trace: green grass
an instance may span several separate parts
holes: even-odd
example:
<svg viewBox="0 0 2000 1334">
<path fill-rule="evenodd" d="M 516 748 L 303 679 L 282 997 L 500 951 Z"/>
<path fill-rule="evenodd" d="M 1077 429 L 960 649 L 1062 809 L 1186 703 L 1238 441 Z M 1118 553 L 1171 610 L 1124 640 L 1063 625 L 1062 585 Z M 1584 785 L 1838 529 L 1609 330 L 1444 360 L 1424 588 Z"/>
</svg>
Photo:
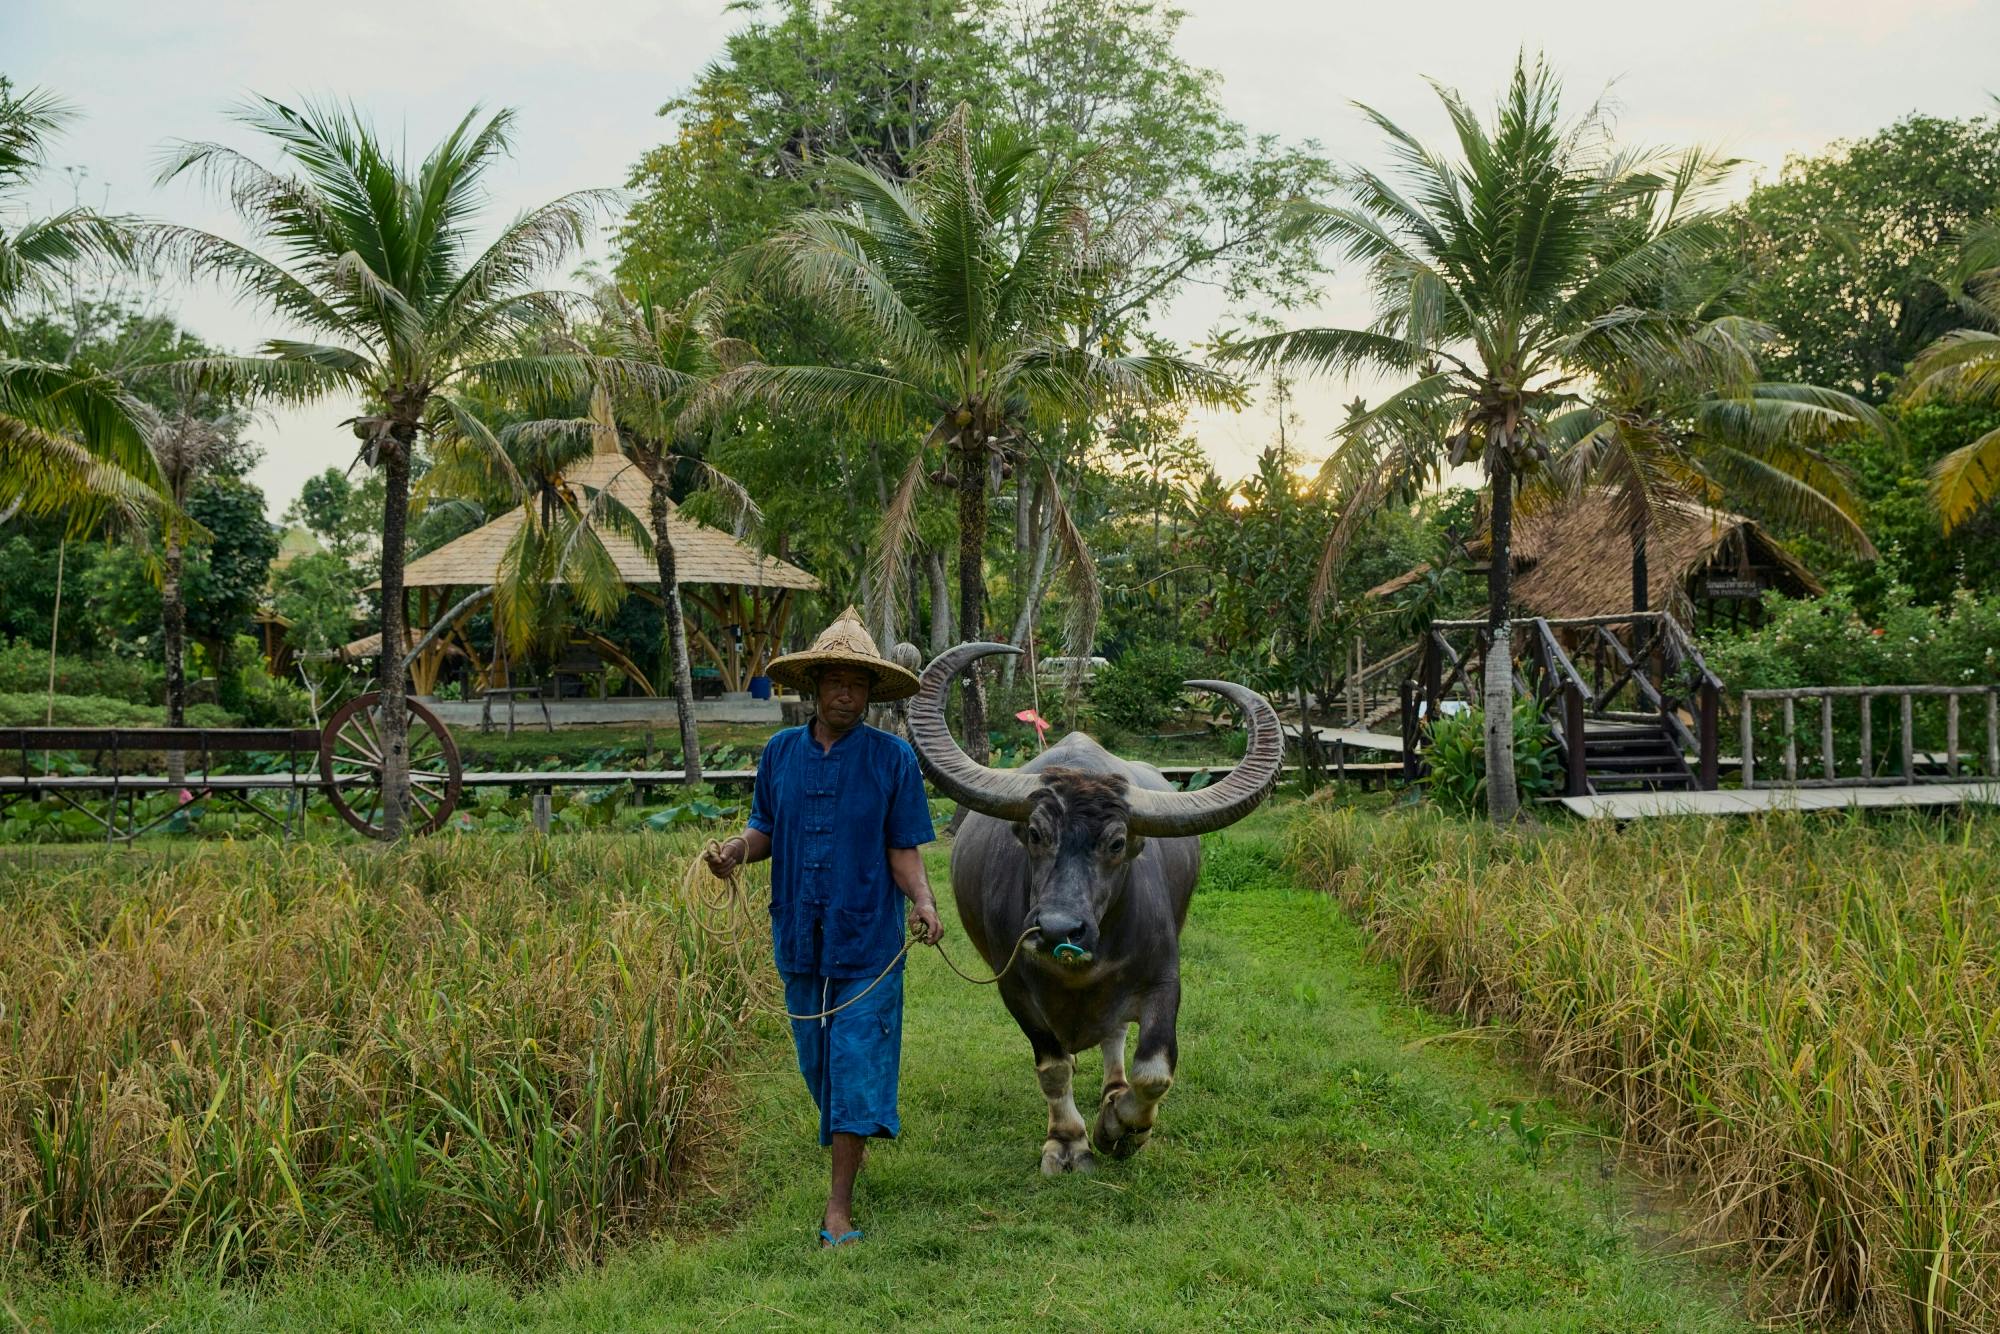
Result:
<svg viewBox="0 0 2000 1334">
<path fill-rule="evenodd" d="M 1657 1225 L 1602 1165 L 1588 1137 L 1545 1133 L 1565 1120 L 1477 1044 L 1432 1041 L 1445 1027 L 1401 1002 L 1389 971 L 1363 961 L 1363 940 L 1324 895 L 1297 890 L 1277 868 L 1282 817 L 1268 814 L 1211 843 L 1208 872 L 1186 933 L 1180 1076 L 1151 1143 L 1130 1162 L 1106 1164 L 1095 1177 L 1044 1180 L 1035 1173 L 1044 1115 L 1025 1044 L 990 990 L 960 984 L 928 953 L 911 965 L 900 1142 L 875 1147 L 856 1202 L 867 1242 L 835 1255 L 812 1249 L 826 1171 L 810 1103 L 775 1031 L 751 1049 L 735 1155 L 713 1166 L 715 1199 L 689 1226 L 542 1287 L 513 1290 L 502 1276 L 466 1270 L 320 1269 L 244 1287 L 184 1275 L 133 1291 L 84 1278 L 14 1283 L 8 1304 L 24 1320 L 57 1328 L 189 1329 L 396 1328 L 444 1329 L 1081 1328 L 1171 1329 L 1712 1330 L 1745 1328 L 1717 1270 L 1649 1254 Z M 1079 1101 L 1090 1102 L 1099 1077 L 1086 1057 Z M 1529 1110 L 1518 1122 L 1493 1110 L 1518 1102 Z"/>
</svg>

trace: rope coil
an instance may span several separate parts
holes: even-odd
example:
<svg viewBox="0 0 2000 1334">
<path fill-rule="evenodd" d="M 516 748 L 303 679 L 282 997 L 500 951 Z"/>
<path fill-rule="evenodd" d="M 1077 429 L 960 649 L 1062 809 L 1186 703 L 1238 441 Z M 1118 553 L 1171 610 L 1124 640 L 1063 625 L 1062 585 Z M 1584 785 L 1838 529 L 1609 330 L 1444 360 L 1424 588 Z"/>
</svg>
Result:
<svg viewBox="0 0 2000 1334">
<path fill-rule="evenodd" d="M 707 856 L 721 850 L 721 842 L 712 840 L 689 861 L 682 878 L 682 898 L 701 909 L 704 929 L 710 929 L 705 916 L 711 913 L 731 914 L 748 903 L 733 868 L 725 875 L 708 874 Z M 861 992 L 828 1009 L 808 1014 L 796 1014 L 781 1007 L 755 1006 L 761 1011 L 797 1022 L 812 1022 L 826 1019 L 865 998 L 902 963 L 918 940 L 914 934 L 907 938 L 893 959 Z M 1031 924 L 1016 940 L 1007 962 L 989 978 L 975 978 L 959 968 L 939 941 L 932 945 L 949 970 L 971 985 L 996 985 L 1013 968 L 1028 937 L 1036 930 Z M 754 995 L 756 988 L 746 966 L 743 978 L 747 994 Z M 709 883 L 721 886 L 719 894 L 707 887 Z"/>
</svg>

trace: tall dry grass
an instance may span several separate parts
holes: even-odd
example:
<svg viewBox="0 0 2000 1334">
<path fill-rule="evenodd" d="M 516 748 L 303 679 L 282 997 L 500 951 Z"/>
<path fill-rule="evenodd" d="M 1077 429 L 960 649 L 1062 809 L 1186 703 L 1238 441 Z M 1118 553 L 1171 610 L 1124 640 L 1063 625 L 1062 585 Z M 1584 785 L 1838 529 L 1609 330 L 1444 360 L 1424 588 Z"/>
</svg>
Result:
<svg viewBox="0 0 2000 1334">
<path fill-rule="evenodd" d="M 524 838 L 438 837 L 397 850 L 327 844 L 211 846 L 166 858 L 112 855 L 0 866 L 0 1218 L 8 1253 L 132 1274 L 170 1261 L 232 1275 L 357 1247 L 411 1259 L 488 1261 L 516 1270 L 598 1252 L 610 1241 L 661 1218 L 720 1109 L 717 1079 L 749 1017 L 764 938 L 742 906 L 711 908 L 683 899 L 680 874 L 696 844 L 691 836 Z"/>
<path fill-rule="evenodd" d="M 1511 1025 L 1548 1070 L 1614 1116 L 1627 1140 L 1693 1181 L 1715 1224 L 1747 1245 L 1772 1313 L 1849 1320 L 1858 1327 L 1946 1332 L 2000 1327 L 2000 819 L 1784 817 L 1740 821 L 1662 820 L 1628 828 L 1570 827 L 1517 836 L 1420 813 L 1385 817 L 1330 811 L 1300 823 L 1290 852 L 1297 871 L 1344 901 L 1412 988 L 1467 1023 Z"/>
</svg>

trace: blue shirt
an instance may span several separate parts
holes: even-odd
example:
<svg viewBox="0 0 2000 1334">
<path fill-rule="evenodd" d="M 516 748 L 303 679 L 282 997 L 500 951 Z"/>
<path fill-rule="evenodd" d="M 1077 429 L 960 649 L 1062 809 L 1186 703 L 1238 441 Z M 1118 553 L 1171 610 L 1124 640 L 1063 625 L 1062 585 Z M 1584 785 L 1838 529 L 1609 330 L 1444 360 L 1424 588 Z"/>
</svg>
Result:
<svg viewBox="0 0 2000 1334">
<path fill-rule="evenodd" d="M 749 826 L 771 838 L 773 951 L 779 971 L 837 978 L 877 976 L 898 956 L 904 932 L 901 894 L 888 867 L 888 849 L 920 847 L 935 837 L 917 758 L 907 741 L 864 724 L 855 726 L 826 750 L 812 737 L 810 725 L 781 730 L 767 744 L 758 763 Z"/>
</svg>

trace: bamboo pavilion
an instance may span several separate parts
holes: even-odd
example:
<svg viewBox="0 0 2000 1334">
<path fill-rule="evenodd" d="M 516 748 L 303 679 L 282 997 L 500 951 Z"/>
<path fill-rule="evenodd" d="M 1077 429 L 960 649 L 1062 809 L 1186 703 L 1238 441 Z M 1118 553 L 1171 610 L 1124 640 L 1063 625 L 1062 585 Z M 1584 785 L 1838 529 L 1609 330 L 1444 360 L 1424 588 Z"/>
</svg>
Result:
<svg viewBox="0 0 2000 1334">
<path fill-rule="evenodd" d="M 710 668 L 724 692 L 743 692 L 780 650 L 795 594 L 821 588 L 815 576 L 781 559 L 764 555 L 728 533 L 687 519 L 675 512 L 668 519 L 683 604 L 696 613 L 686 616 L 691 655 Z M 480 602 L 474 595 L 497 583 L 506 553 L 527 517 L 522 505 L 410 562 L 404 574 L 409 648 L 422 647 L 410 667 L 410 689 L 417 694 L 431 694 L 447 657 L 464 654 L 476 679 L 493 688 L 512 683 L 503 645 L 495 644 L 491 658 L 482 655 L 465 626 Z M 584 493 L 605 490 L 642 520 L 649 511 L 651 484 L 631 461 L 601 440 L 597 449 L 564 474 L 565 483 Z M 636 594 L 661 603 L 655 557 L 621 533 L 602 529 L 599 535 L 623 582 Z M 645 696 L 662 693 L 622 647 L 593 630 L 578 626 L 571 637 L 620 669 Z M 341 655 L 351 660 L 379 655 L 380 633 L 347 644 Z"/>
</svg>

